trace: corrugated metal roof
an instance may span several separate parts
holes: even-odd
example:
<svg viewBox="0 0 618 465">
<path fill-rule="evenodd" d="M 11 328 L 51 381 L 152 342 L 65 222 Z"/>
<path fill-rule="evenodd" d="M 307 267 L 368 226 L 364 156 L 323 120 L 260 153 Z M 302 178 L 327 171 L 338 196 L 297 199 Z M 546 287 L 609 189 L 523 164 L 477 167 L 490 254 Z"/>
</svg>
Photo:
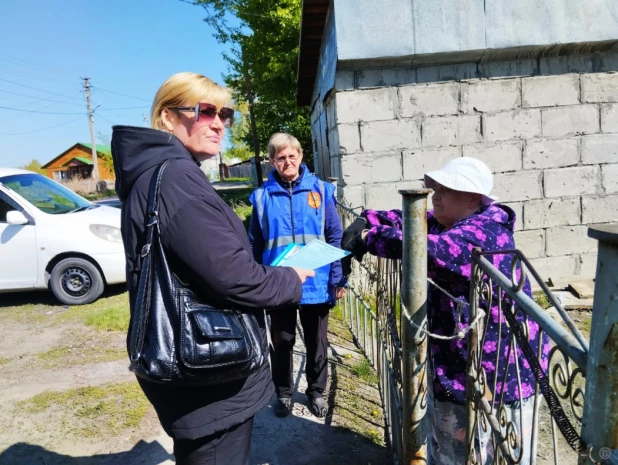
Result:
<svg viewBox="0 0 618 465">
<path fill-rule="evenodd" d="M 320 56 L 321 43 L 327 15 L 329 8 L 329 0 L 303 0 L 301 21 L 299 55 L 297 75 L 297 104 L 301 106 L 310 105 Z"/>
</svg>

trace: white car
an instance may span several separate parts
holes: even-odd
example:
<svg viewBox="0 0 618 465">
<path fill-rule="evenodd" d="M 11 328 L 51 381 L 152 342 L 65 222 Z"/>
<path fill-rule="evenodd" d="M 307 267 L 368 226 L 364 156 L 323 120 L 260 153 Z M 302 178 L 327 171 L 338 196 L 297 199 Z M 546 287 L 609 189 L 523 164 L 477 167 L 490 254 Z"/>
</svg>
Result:
<svg viewBox="0 0 618 465">
<path fill-rule="evenodd" d="M 45 176 L 20 169 L 0 168 L 0 293 L 40 289 L 50 289 L 58 300 L 65 304 L 78 305 L 92 302 L 100 296 L 106 285 L 125 282 L 125 258 L 120 229 L 121 209 L 94 204 Z"/>
</svg>

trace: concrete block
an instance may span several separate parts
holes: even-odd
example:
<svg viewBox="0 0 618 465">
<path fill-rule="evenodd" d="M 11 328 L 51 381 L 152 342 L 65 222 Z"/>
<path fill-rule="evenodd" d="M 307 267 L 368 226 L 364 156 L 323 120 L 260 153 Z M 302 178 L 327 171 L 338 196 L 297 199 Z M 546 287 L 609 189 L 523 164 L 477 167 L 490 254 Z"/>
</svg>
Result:
<svg viewBox="0 0 618 465">
<path fill-rule="evenodd" d="M 581 76 L 582 92 L 582 102 L 589 103 L 594 103 L 601 102 L 605 103 L 610 102 L 618 102 L 618 74 L 614 73 L 607 74 L 603 73 L 597 73 L 595 74 L 585 74 Z"/>
<path fill-rule="evenodd" d="M 394 103 L 393 94 L 389 88 L 384 89 L 380 89 L 345 92 L 340 92 L 336 94 L 336 100 L 338 120 L 339 123 L 352 123 L 362 121 L 371 121 L 390 120 L 394 118 Z"/>
<path fill-rule="evenodd" d="M 484 162 L 491 169 L 493 173 L 497 173 L 515 171 L 522 169 L 522 147 L 523 143 L 520 141 L 512 141 L 510 142 L 504 142 L 497 144 L 483 144 L 467 146 L 463 146 L 463 156 L 476 158 Z"/>
<path fill-rule="evenodd" d="M 610 195 L 603 197 L 586 197 L 582 198 L 582 224 L 618 222 L 618 195 Z"/>
<path fill-rule="evenodd" d="M 521 172 L 499 174 L 494 176 L 494 188 L 491 195 L 497 196 L 499 202 L 503 202 L 524 201 L 542 198 L 542 186 L 541 182 L 542 176 L 542 171 L 525 171 Z"/>
<path fill-rule="evenodd" d="M 398 181 L 402 179 L 401 157 L 401 153 L 381 153 L 383 154 L 360 155 L 348 155 L 342 157 L 341 165 L 343 177 L 345 185 L 354 185 L 379 182 L 385 182 Z"/>
<path fill-rule="evenodd" d="M 481 135 L 480 131 L 481 123 L 480 115 L 468 115 L 466 116 L 436 117 L 424 119 L 422 126 L 422 143 L 424 147 L 431 146 L 442 146 L 471 144 L 481 141 Z"/>
<path fill-rule="evenodd" d="M 417 119 L 407 119 L 403 120 L 394 120 L 361 124 L 360 128 L 361 138 L 361 147 L 364 152 L 375 152 L 415 148 L 421 146 L 420 123 Z"/>
<path fill-rule="evenodd" d="M 555 168 L 578 164 L 580 156 L 579 153 L 580 138 L 570 138 L 568 139 L 542 139 L 528 140 L 524 149 L 523 162 L 523 169 L 532 169 Z"/>
<path fill-rule="evenodd" d="M 460 83 L 443 83 L 445 84 L 420 85 L 408 86 L 399 88 L 401 103 L 400 113 L 402 117 L 424 116 L 455 115 L 459 112 Z"/>
<path fill-rule="evenodd" d="M 496 141 L 520 138 L 526 139 L 536 137 L 541 134 L 541 119 L 540 110 L 517 110 L 501 113 L 483 115 L 483 134 L 486 140 L 491 141 Z"/>
<path fill-rule="evenodd" d="M 340 153 L 345 154 L 355 153 L 360 151 L 360 132 L 358 124 L 339 124 L 337 127 L 338 136 L 340 149 Z"/>
<path fill-rule="evenodd" d="M 529 59 L 530 60 L 496 61 L 482 62 L 478 64 L 478 68 L 480 77 L 489 78 L 501 78 L 506 77 L 529 76 L 539 74 L 537 60 Z"/>
<path fill-rule="evenodd" d="M 618 132 L 618 104 L 601 104 L 601 132 L 606 133 L 614 133 Z"/>
<path fill-rule="evenodd" d="M 530 259 L 530 263 L 535 270 L 536 270 L 543 281 L 546 282 L 551 279 L 574 276 L 577 269 L 577 256 L 569 255 L 567 256 Z"/>
<path fill-rule="evenodd" d="M 519 231 L 523 230 L 524 226 L 524 216 L 523 207 L 524 203 L 510 202 L 504 203 L 513 210 L 516 216 L 514 227 L 514 231 Z M 502 204 L 499 200 L 498 202 Z"/>
<path fill-rule="evenodd" d="M 547 233 L 546 252 L 547 256 L 556 256 L 585 253 L 592 253 L 596 251 L 599 242 L 587 236 L 588 227 L 584 225 L 580 226 L 576 226 L 552 228 L 547 229 Z"/>
<path fill-rule="evenodd" d="M 567 199 L 541 200 L 530 201 L 524 204 L 524 229 L 528 230 L 534 229 L 581 224 L 580 198 L 569 198 Z"/>
<path fill-rule="evenodd" d="M 355 76 L 355 84 L 357 88 L 378 87 L 382 87 L 407 85 L 416 83 L 416 70 L 412 69 L 387 69 L 381 70 L 378 69 L 374 70 L 370 70 L 356 71 Z"/>
<path fill-rule="evenodd" d="M 618 193 L 618 162 L 617 164 L 605 165 L 601 166 L 602 175 L 602 179 L 603 189 L 605 194 L 609 194 Z"/>
<path fill-rule="evenodd" d="M 366 208 L 377 209 L 402 209 L 402 198 L 398 191 L 405 189 L 417 189 L 422 188 L 422 181 L 406 181 L 402 182 L 382 184 L 365 185 L 366 195 Z"/>
<path fill-rule="evenodd" d="M 587 136 L 582 138 L 581 155 L 582 164 L 616 163 L 618 162 L 618 135 L 611 135 L 595 135 Z"/>
<path fill-rule="evenodd" d="M 448 161 L 461 156 L 461 147 L 450 147 L 445 149 L 417 151 L 407 151 L 403 152 L 403 171 L 405 180 L 422 180 L 427 172 L 441 169 Z"/>
<path fill-rule="evenodd" d="M 594 277 L 596 276 L 598 256 L 597 253 L 590 253 L 588 254 L 581 254 L 578 258 L 578 275 L 585 277 Z"/>
<path fill-rule="evenodd" d="M 579 105 L 567 107 L 542 110 L 542 132 L 543 136 L 552 137 L 559 137 L 576 135 L 581 134 L 592 134 L 600 131 L 599 110 L 596 105 Z"/>
<path fill-rule="evenodd" d="M 335 73 L 335 87 L 337 91 L 342 91 L 353 90 L 355 85 L 355 75 L 354 71 L 340 70 Z"/>
<path fill-rule="evenodd" d="M 579 103 L 580 84 L 579 83 L 579 75 L 575 74 L 558 76 L 532 77 L 522 79 L 522 107 L 541 107 L 567 105 L 574 105 Z"/>
<path fill-rule="evenodd" d="M 454 64 L 417 68 L 417 83 L 432 83 L 444 81 L 457 81 L 470 79 L 474 79 L 478 77 L 477 63 L 464 63 L 460 64 Z"/>
<path fill-rule="evenodd" d="M 524 231 L 516 232 L 514 235 L 516 247 L 523 251 L 524 255 L 529 259 L 543 257 L 545 254 L 545 232 L 542 228 L 538 230 Z"/>
<path fill-rule="evenodd" d="M 588 166 L 584 167 L 577 167 L 548 170 L 544 171 L 544 193 L 546 198 L 563 197 L 598 194 L 601 190 L 601 183 L 600 168 L 597 166 Z"/>
<path fill-rule="evenodd" d="M 348 206 L 353 207 L 365 206 L 365 185 L 357 185 L 355 186 L 346 186 L 342 188 L 343 203 Z"/>
<path fill-rule="evenodd" d="M 484 80 L 473 82 L 462 83 L 462 100 L 461 105 L 463 113 L 482 112 L 489 112 L 511 110 L 520 107 L 521 102 L 520 83 L 520 79 L 507 79 L 503 80 Z"/>
</svg>

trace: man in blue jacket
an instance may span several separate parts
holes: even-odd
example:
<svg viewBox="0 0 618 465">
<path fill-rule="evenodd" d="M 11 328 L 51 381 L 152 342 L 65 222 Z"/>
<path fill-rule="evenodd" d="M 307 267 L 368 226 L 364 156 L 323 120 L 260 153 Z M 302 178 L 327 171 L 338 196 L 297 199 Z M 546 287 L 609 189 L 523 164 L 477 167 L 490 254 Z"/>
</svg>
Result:
<svg viewBox="0 0 618 465">
<path fill-rule="evenodd" d="M 342 227 L 337 213 L 334 186 L 321 180 L 310 172 L 302 163 L 302 149 L 298 140 L 287 133 L 276 133 L 270 139 L 268 149 L 270 161 L 274 168 L 264 185 L 253 193 L 250 198 L 253 207 L 249 235 L 255 260 L 265 265 L 269 264 L 291 243 L 306 244 L 317 238 L 336 247 L 341 247 Z M 274 351 L 273 364 L 273 378 L 278 398 L 275 414 L 285 418 L 290 412 L 293 383 L 293 349 L 295 341 L 297 313 L 299 313 L 307 351 L 306 374 L 308 387 L 306 391 L 313 414 L 323 418 L 328 410 L 323 395 L 327 381 L 327 331 L 329 310 L 334 306 L 336 301 L 345 295 L 347 282 L 342 273 L 341 263 L 337 261 L 316 270 L 316 276 L 305 281 L 300 307 L 271 310 L 271 331 Z"/>
</svg>

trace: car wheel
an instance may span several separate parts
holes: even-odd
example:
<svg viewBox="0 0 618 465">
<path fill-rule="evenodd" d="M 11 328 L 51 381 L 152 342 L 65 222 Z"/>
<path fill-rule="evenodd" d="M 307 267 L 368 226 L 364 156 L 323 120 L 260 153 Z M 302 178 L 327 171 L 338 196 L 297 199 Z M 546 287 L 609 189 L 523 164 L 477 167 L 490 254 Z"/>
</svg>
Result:
<svg viewBox="0 0 618 465">
<path fill-rule="evenodd" d="M 90 303 L 94 301 L 102 294 L 104 287 L 104 283 L 101 274 L 95 265 L 85 259 L 77 258 L 67 258 L 60 261 L 52 270 L 50 281 L 50 287 L 53 293 L 58 300 L 65 304 L 72 305 L 81 305 Z"/>
</svg>

